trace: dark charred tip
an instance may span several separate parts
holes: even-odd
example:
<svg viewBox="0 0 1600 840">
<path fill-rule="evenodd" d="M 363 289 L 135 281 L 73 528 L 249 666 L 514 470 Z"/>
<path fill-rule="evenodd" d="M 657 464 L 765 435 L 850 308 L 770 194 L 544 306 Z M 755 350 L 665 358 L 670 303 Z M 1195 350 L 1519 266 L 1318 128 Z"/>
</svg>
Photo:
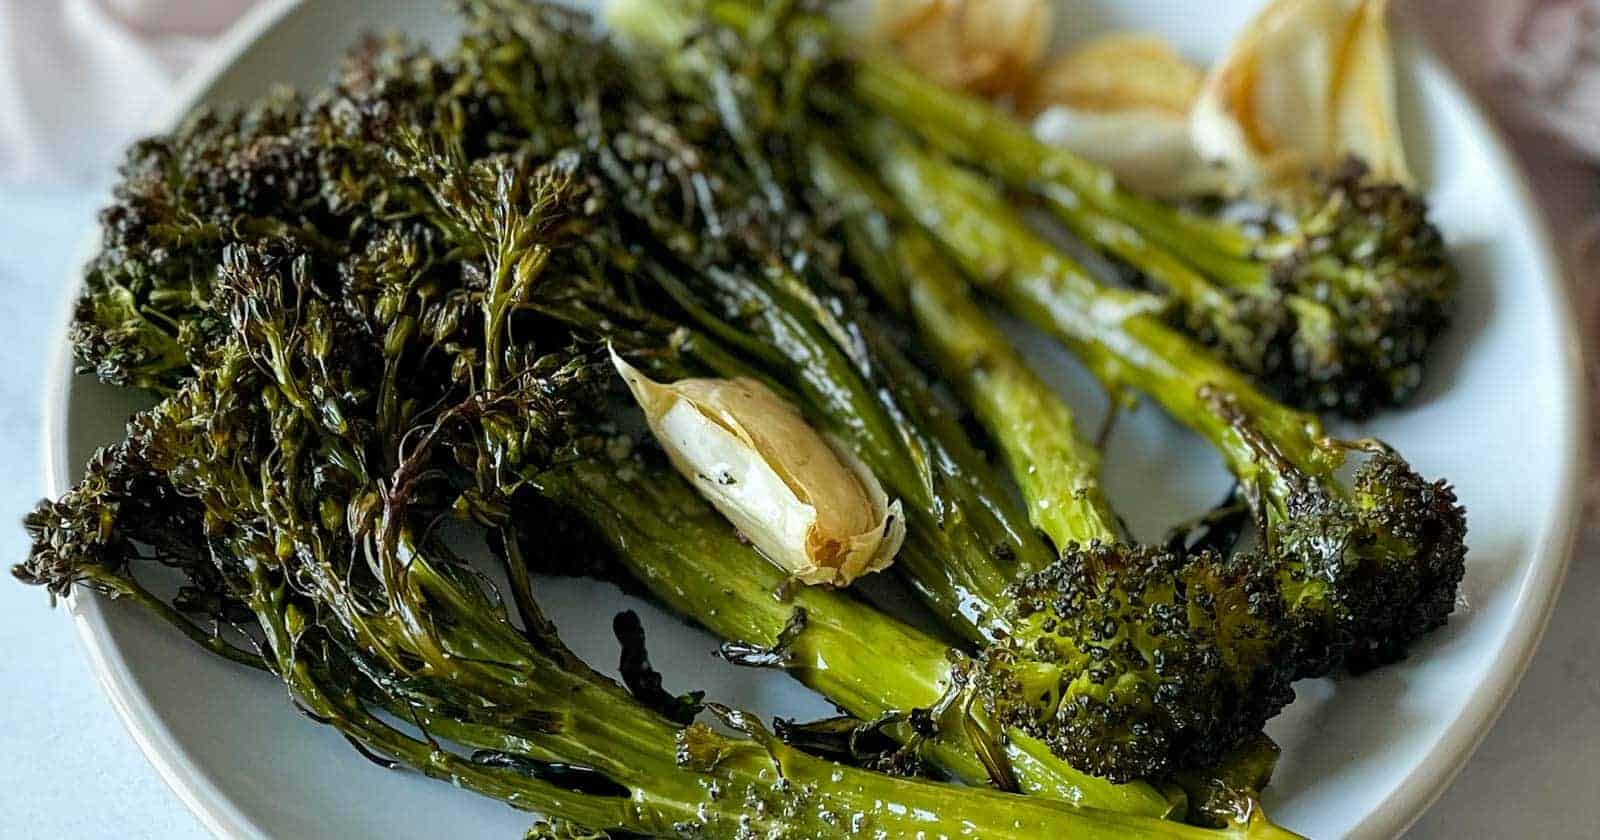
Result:
<svg viewBox="0 0 1600 840">
<path fill-rule="evenodd" d="M 574 793 L 591 796 L 625 798 L 631 795 L 629 788 L 615 781 L 603 772 L 591 767 L 571 763 L 543 761 L 520 755 L 496 750 L 478 750 L 471 755 L 470 760 L 480 766 L 510 771 L 538 779 Z"/>
<path fill-rule="evenodd" d="M 1414 546 L 1415 592 L 1403 614 L 1396 619 L 1393 636 L 1355 651 L 1349 664 L 1353 670 L 1364 670 L 1403 658 L 1407 647 L 1416 639 L 1446 624 L 1457 604 L 1459 587 L 1465 573 L 1467 523 L 1465 511 L 1450 484 L 1442 480 L 1429 481 L 1421 476 L 1397 453 L 1383 451 L 1373 456 L 1356 475 L 1356 491 L 1379 501 L 1372 514 L 1386 531 Z"/>
<path fill-rule="evenodd" d="M 613 621 L 613 631 L 621 647 L 619 671 L 628 690 L 636 699 L 679 725 L 689 725 L 703 708 L 704 691 L 693 691 L 680 695 L 675 695 L 665 690 L 662 676 L 652 665 L 648 656 L 644 627 L 637 614 L 631 610 L 618 612 Z"/>
<path fill-rule="evenodd" d="M 1320 585 L 1320 595 L 1297 608 L 1299 676 L 1310 678 L 1342 669 L 1360 672 L 1401 659 L 1412 642 L 1445 623 L 1454 606 L 1465 566 L 1466 515 L 1447 482 L 1424 480 L 1399 454 L 1379 443 L 1346 444 L 1367 453 L 1345 496 L 1314 487 L 1287 500 L 1288 514 L 1274 526 L 1273 541 L 1284 565 L 1286 586 Z"/>
<path fill-rule="evenodd" d="M 1078 769 L 1119 782 L 1162 775 L 1186 767 L 1204 766 L 1256 731 L 1292 698 L 1293 664 L 1290 621 L 1271 568 L 1257 557 L 1238 554 L 1226 556 L 1202 549 L 1187 553 L 1152 546 L 1096 543 L 1069 551 L 1058 562 L 1012 586 L 1014 637 L 986 648 L 974 667 L 973 685 L 993 718 L 1039 737 Z"/>
<path fill-rule="evenodd" d="M 744 641 L 728 641 L 719 646 L 716 653 L 719 657 L 732 664 L 751 668 L 787 668 L 792 664 L 793 656 L 792 647 L 806 627 L 808 616 L 804 607 L 795 607 L 771 647 Z"/>
<path fill-rule="evenodd" d="M 891 712 L 875 720 L 865 721 L 847 715 L 806 722 L 775 718 L 773 724 L 774 734 L 785 744 L 835 762 L 900 776 L 920 776 L 925 771 L 915 741 L 903 745 L 884 732 L 886 726 L 909 719 L 911 716 Z"/>
<path fill-rule="evenodd" d="M 1410 400 L 1420 387 L 1429 350 L 1448 322 L 1459 279 L 1439 231 L 1428 218 L 1427 202 L 1407 186 L 1373 178 L 1363 163 L 1352 159 L 1320 178 L 1322 204 L 1302 219 L 1295 247 L 1271 265 L 1271 287 L 1294 315 L 1283 368 L 1264 381 L 1287 400 L 1307 409 L 1360 419 Z"/>
</svg>

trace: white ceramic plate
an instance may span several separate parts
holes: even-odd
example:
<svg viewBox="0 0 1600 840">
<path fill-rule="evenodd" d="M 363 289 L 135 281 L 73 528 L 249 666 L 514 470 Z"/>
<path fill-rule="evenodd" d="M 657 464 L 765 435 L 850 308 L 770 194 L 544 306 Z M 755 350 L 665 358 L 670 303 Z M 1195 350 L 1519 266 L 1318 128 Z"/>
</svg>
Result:
<svg viewBox="0 0 1600 840">
<path fill-rule="evenodd" d="M 1315 837 L 1386 837 L 1400 833 L 1441 791 L 1485 733 L 1520 678 L 1554 601 L 1570 548 L 1585 438 L 1576 334 L 1552 254 L 1526 187 L 1499 139 L 1452 79 L 1421 48 L 1401 45 L 1402 103 L 1411 153 L 1466 276 L 1460 310 L 1438 353 L 1426 392 L 1413 408 L 1367 426 L 1399 447 L 1426 476 L 1450 476 L 1469 512 L 1471 550 L 1462 606 L 1447 627 L 1419 643 L 1411 660 L 1361 678 L 1301 683 L 1297 702 L 1268 728 L 1285 752 L 1266 802 L 1279 822 Z M 213 658 L 131 607 L 82 597 L 73 606 L 89 658 L 135 739 L 183 801 L 219 836 L 343 839 L 522 836 L 528 816 L 411 774 L 384 771 L 358 757 L 340 738 L 297 715 L 274 680 Z M 403 0 L 377 5 L 318 0 L 301 4 L 281 2 L 259 9 L 190 85 L 173 117 L 197 102 L 240 101 L 279 83 L 316 85 L 345 47 L 364 30 L 393 28 L 443 44 L 454 27 L 439 0 Z M 655 656 L 674 688 L 703 687 L 719 700 L 771 714 L 822 715 L 829 707 L 779 674 L 733 671 L 710 656 L 714 639 L 603 585 L 562 580 L 543 587 L 543 598 L 574 648 L 600 665 L 616 661 L 609 616 L 626 604 L 642 611 Z M 1123 420 L 1107 458 L 1109 490 L 1147 538 L 1218 499 L 1227 484 L 1204 446 L 1149 409 Z M 1215 57 L 1260 2 L 1173 3 L 1168 0 L 1077 2 L 1059 19 L 1074 33 L 1128 27 L 1160 31 L 1196 58 Z M 70 373 L 65 351 L 52 372 L 47 419 L 51 493 L 64 491 L 95 445 L 115 439 L 136 398 Z M 1104 409 L 1084 373 L 1046 342 L 1030 340 L 1029 350 L 1091 419 Z"/>
</svg>

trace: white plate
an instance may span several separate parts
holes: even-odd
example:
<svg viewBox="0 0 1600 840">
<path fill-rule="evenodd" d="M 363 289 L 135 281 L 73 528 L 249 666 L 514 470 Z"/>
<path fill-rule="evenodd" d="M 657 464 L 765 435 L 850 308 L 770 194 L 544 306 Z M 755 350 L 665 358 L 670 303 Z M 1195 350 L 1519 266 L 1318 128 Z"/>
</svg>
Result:
<svg viewBox="0 0 1600 840">
<path fill-rule="evenodd" d="M 1411 660 L 1364 677 L 1301 683 L 1299 700 L 1268 728 L 1285 752 L 1266 801 L 1279 822 L 1316 837 L 1388 837 L 1406 828 L 1446 785 L 1490 726 L 1522 674 L 1544 626 L 1570 552 L 1585 438 L 1577 338 L 1554 258 L 1523 178 L 1480 113 L 1432 57 L 1408 43 L 1401 50 L 1402 101 L 1411 153 L 1466 276 L 1459 314 L 1441 346 L 1425 394 L 1414 407 L 1367 427 L 1398 446 L 1425 475 L 1451 477 L 1469 513 L 1471 550 L 1462 606 L 1446 628 L 1419 643 Z M 182 800 L 219 836 L 337 838 L 520 837 L 528 816 L 417 776 L 381 770 L 296 713 L 275 681 L 213 658 L 132 607 L 81 597 L 73 606 L 91 662 L 134 737 Z M 205 71 L 194 77 L 175 114 L 198 102 L 239 101 L 278 83 L 317 84 L 342 50 L 367 28 L 393 28 L 443 43 L 454 29 L 439 0 L 406 0 L 375 5 L 318 0 L 298 5 L 281 1 L 258 10 Z M 598 584 L 566 581 L 544 587 L 544 599 L 575 649 L 600 665 L 615 661 L 608 617 L 624 604 L 640 609 L 670 686 L 707 688 L 719 700 L 769 713 L 825 715 L 828 706 L 779 674 L 736 672 L 709 657 L 714 639 Z M 1113 497 L 1146 537 L 1219 498 L 1225 483 L 1210 452 L 1150 409 L 1123 420 L 1106 460 Z M 114 440 L 136 399 L 71 373 L 64 353 L 52 371 L 46 427 L 51 493 L 64 491 L 95 445 Z M 1163 32 L 1194 57 L 1214 57 L 1259 3 L 1103 0 L 1059 19 L 1076 32 L 1128 26 Z M 1101 412 L 1096 390 L 1073 364 L 1043 341 L 1028 347 L 1089 416 Z"/>
</svg>

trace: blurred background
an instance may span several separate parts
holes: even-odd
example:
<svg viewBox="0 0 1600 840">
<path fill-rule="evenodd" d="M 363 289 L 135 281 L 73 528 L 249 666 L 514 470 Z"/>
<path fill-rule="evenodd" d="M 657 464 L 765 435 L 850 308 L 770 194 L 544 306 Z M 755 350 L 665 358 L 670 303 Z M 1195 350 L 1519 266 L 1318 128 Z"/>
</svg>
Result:
<svg viewBox="0 0 1600 840">
<path fill-rule="evenodd" d="M 0 289 L 5 291 L 0 339 L 0 475 L 0 519 L 12 523 L 42 495 L 41 385 L 47 365 L 58 364 L 56 341 L 74 291 L 76 246 L 90 228 L 126 144 L 162 120 L 182 72 L 198 63 L 243 15 L 264 13 L 257 0 L 0 0 Z M 1396 29 L 1431 41 L 1502 125 L 1528 173 L 1564 256 L 1569 282 L 1590 335 L 1600 323 L 1600 0 L 1395 0 Z M 9 687 L 0 715 L 0 837 L 201 838 L 205 832 L 146 762 L 92 676 L 65 612 L 51 613 L 43 593 L 0 581 L 0 684 Z M 1600 643 L 1593 614 L 1600 599 L 1600 530 L 1591 526 L 1580 543 L 1557 612 L 1526 678 L 1497 726 L 1443 798 L 1412 832 L 1415 837 L 1589 837 L 1600 828 Z M 21 528 L 0 524 L 0 562 L 20 559 L 26 551 Z"/>
</svg>

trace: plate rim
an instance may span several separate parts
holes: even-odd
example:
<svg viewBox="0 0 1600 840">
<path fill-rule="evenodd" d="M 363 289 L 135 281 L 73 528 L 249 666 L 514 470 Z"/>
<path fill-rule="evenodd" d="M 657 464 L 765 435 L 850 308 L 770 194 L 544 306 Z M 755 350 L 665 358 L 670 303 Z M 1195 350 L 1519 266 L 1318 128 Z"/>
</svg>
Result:
<svg viewBox="0 0 1600 840">
<path fill-rule="evenodd" d="M 1422 70 L 1433 74 L 1462 104 L 1466 121 L 1485 135 L 1490 166 L 1510 175 L 1513 194 L 1532 214 L 1530 227 L 1536 270 L 1555 287 L 1557 338 L 1563 370 L 1561 391 L 1567 414 L 1562 419 L 1568 430 L 1559 484 L 1565 502 L 1543 529 L 1542 540 L 1528 550 L 1533 566 L 1518 591 L 1512 608 L 1517 616 L 1501 650 L 1516 655 L 1495 658 L 1480 686 L 1490 690 L 1477 692 L 1424 755 L 1418 769 L 1396 786 L 1352 831 L 1351 837 L 1396 837 L 1412 827 L 1445 792 L 1493 728 L 1521 684 L 1539 648 L 1562 591 L 1574 552 L 1585 503 L 1584 487 L 1591 457 L 1591 413 L 1588 392 L 1587 361 L 1574 291 L 1547 218 L 1522 160 L 1516 155 L 1502 126 L 1488 115 L 1484 106 L 1425 38 L 1406 37 Z M 1444 765 L 1430 775 L 1424 766 L 1438 758 Z"/>
<path fill-rule="evenodd" d="M 137 687 L 128 664 L 114 644 L 101 597 L 81 597 L 75 588 L 65 599 L 92 674 L 106 694 L 127 732 L 170 790 L 213 837 L 268 840 L 269 835 L 191 759 L 188 750 L 169 732 L 144 694 Z M 149 130 L 168 131 L 203 99 L 216 80 L 259 40 L 308 0 L 268 0 L 246 12 L 207 56 L 181 75 L 167 105 L 152 122 Z M 77 292 L 65 296 L 57 322 L 58 338 L 46 375 L 44 409 L 42 413 L 46 494 L 56 499 L 70 487 L 78 471 L 71 465 L 67 427 L 73 382 L 76 378 L 68 332 Z M 83 270 L 101 240 L 97 225 L 89 227 L 70 263 L 73 273 L 68 282 L 74 290 L 81 288 Z"/>
<path fill-rule="evenodd" d="M 1591 448 L 1585 360 L 1573 291 L 1546 218 L 1522 162 L 1511 149 L 1506 134 L 1425 39 L 1401 34 L 1409 59 L 1418 63 L 1419 71 L 1435 76 L 1462 104 L 1466 123 L 1486 137 L 1490 167 L 1509 176 L 1514 196 L 1530 210 L 1534 265 L 1547 283 L 1554 283 L 1564 425 L 1567 430 L 1558 491 L 1565 501 L 1542 528 L 1541 540 L 1528 550 L 1531 566 L 1514 598 L 1512 625 L 1499 651 L 1513 655 L 1496 657 L 1474 695 L 1424 754 L 1417 768 L 1391 789 L 1352 829 L 1351 837 L 1392 837 L 1409 829 L 1446 790 L 1493 727 L 1526 675 L 1556 606 L 1574 550 L 1583 508 L 1583 487 Z M 267 834 L 189 756 L 188 751 L 169 732 L 133 679 L 127 662 L 116 648 L 100 598 L 79 598 L 75 592 L 65 601 L 91 670 L 130 736 L 169 788 L 208 831 L 218 837 L 265 838 Z M 56 345 L 45 370 L 42 441 L 45 491 L 53 499 L 67 490 L 77 472 L 70 463 L 67 426 L 74 371 L 67 331 L 75 295 L 68 295 L 58 313 Z M 154 130 L 168 130 L 200 101 L 219 77 L 272 28 L 309 0 L 269 0 L 246 14 L 207 58 L 183 75 Z M 89 229 L 72 261 L 71 287 L 81 286 L 82 270 L 99 239 L 97 227 Z"/>
</svg>

